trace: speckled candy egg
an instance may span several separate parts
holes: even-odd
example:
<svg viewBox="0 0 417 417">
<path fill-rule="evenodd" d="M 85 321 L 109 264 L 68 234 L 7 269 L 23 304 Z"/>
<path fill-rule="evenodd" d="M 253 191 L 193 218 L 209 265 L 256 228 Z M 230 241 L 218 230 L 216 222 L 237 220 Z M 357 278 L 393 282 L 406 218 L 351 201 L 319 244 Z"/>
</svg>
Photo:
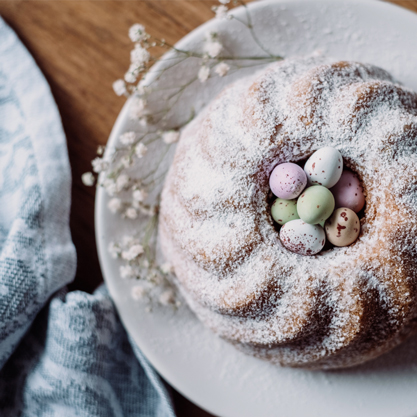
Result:
<svg viewBox="0 0 417 417">
<path fill-rule="evenodd" d="M 339 180 L 343 171 L 343 159 L 340 153 L 337 149 L 330 147 L 324 147 L 313 153 L 304 166 L 304 170 L 307 176 L 308 182 L 309 184 L 313 185 L 317 184 L 329 188 L 333 187 Z"/>
<path fill-rule="evenodd" d="M 313 225 L 306 223 L 300 219 L 296 220 L 293 220 L 283 225 L 280 231 L 280 238 L 282 243 L 288 250 L 301 255 L 314 255 L 321 251 L 324 246 L 326 238 L 323 228 L 319 225 Z"/>
<path fill-rule="evenodd" d="M 273 194 L 280 198 L 287 200 L 293 199 L 299 196 L 307 184 L 307 178 L 305 173 L 301 167 L 293 163 L 283 163 L 275 167 L 271 174 L 269 182 Z"/>
<path fill-rule="evenodd" d="M 288 222 L 292 220 L 299 219 L 297 211 L 297 200 L 285 200 L 278 197 L 274 202 L 271 208 L 271 214 L 274 221 L 281 225 L 283 225 Z"/>
<path fill-rule="evenodd" d="M 325 229 L 327 238 L 333 245 L 341 247 L 350 245 L 358 238 L 360 231 L 360 222 L 358 217 L 354 211 L 348 208 L 337 208 L 332 215 L 325 223 Z"/>
<path fill-rule="evenodd" d="M 297 208 L 298 216 L 305 222 L 311 224 L 317 224 L 326 220 L 333 212 L 335 205 L 335 200 L 330 190 L 323 186 L 317 185 L 308 188 L 302 193 L 297 202 Z"/>
<path fill-rule="evenodd" d="M 345 170 L 337 184 L 331 189 L 335 199 L 335 208 L 345 207 L 350 209 L 357 213 L 363 208 L 365 203 L 365 199 L 362 187 L 360 182 L 356 174 L 351 171 Z"/>
</svg>

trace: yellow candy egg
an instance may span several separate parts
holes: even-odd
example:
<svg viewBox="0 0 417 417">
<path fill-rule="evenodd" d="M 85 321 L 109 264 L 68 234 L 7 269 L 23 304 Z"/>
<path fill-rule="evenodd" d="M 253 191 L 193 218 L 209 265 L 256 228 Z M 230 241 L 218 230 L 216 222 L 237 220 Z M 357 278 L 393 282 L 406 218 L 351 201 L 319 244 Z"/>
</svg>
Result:
<svg viewBox="0 0 417 417">
<path fill-rule="evenodd" d="M 348 208 L 338 208 L 333 213 L 331 217 L 325 222 L 325 230 L 327 238 L 333 245 L 340 247 L 347 246 L 355 242 L 359 235 L 360 231 L 360 221 L 356 213 L 352 210 Z"/>
</svg>

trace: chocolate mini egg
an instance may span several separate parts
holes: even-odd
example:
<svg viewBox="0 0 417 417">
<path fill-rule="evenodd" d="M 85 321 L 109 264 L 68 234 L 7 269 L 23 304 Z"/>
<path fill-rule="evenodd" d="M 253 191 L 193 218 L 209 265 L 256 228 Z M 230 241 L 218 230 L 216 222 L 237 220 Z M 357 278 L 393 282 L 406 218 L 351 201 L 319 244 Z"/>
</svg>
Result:
<svg viewBox="0 0 417 417">
<path fill-rule="evenodd" d="M 325 229 L 327 238 L 333 245 L 341 247 L 350 245 L 358 238 L 360 231 L 360 222 L 358 217 L 354 211 L 348 208 L 337 208 L 332 215 L 325 223 Z"/>
<path fill-rule="evenodd" d="M 283 225 L 288 222 L 292 220 L 299 219 L 297 211 L 297 200 L 285 200 L 278 197 L 274 202 L 271 208 L 271 213 L 272 217 L 278 224 Z"/>
<path fill-rule="evenodd" d="M 337 184 L 331 189 L 335 199 L 335 208 L 345 207 L 350 209 L 357 213 L 363 208 L 365 203 L 365 199 L 362 187 L 360 182 L 356 174 L 351 171 L 345 170 Z"/>
<path fill-rule="evenodd" d="M 337 149 L 330 147 L 324 147 L 313 153 L 307 161 L 304 168 L 309 184 L 313 185 L 317 184 L 329 188 L 333 187 L 339 180 L 342 174 L 343 168 L 343 159 L 340 153 Z"/>
<path fill-rule="evenodd" d="M 304 189 L 307 183 L 307 178 L 305 173 L 301 167 L 293 163 L 283 163 L 275 167 L 271 174 L 269 182 L 273 194 L 280 198 L 287 200 L 293 199 L 299 196 Z"/>
<path fill-rule="evenodd" d="M 282 243 L 288 250 L 301 255 L 314 255 L 321 251 L 324 246 L 326 239 L 324 229 L 319 225 L 313 225 L 306 223 L 300 219 L 290 221 L 283 225 L 280 231 L 280 239 Z"/>
<path fill-rule="evenodd" d="M 305 222 L 311 224 L 317 224 L 326 220 L 333 212 L 335 205 L 335 200 L 330 190 L 323 186 L 318 185 L 307 188 L 297 200 L 297 208 L 298 216 Z"/>
</svg>

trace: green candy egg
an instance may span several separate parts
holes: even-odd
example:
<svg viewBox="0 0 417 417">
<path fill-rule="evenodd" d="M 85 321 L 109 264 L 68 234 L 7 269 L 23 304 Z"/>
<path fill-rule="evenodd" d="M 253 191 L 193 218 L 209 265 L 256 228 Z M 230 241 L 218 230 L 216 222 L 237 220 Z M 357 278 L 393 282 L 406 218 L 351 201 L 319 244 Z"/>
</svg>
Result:
<svg viewBox="0 0 417 417">
<path fill-rule="evenodd" d="M 333 195 L 329 189 L 323 186 L 316 185 L 306 189 L 300 196 L 297 202 L 297 211 L 299 216 L 305 223 L 312 224 L 318 224 L 323 222 L 330 217 L 334 210 L 335 206 L 335 201 Z"/>
<path fill-rule="evenodd" d="M 278 224 L 283 225 L 289 221 L 299 219 L 297 212 L 297 200 L 285 200 L 278 197 L 274 202 L 271 208 L 271 214 L 273 218 Z"/>
</svg>

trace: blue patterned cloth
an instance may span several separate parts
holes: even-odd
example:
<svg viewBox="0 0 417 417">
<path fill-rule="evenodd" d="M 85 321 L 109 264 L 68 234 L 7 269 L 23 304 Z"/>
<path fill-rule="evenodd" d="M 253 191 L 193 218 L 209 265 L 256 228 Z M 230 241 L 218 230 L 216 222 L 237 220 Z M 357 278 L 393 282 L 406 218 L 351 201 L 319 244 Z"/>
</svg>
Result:
<svg viewBox="0 0 417 417">
<path fill-rule="evenodd" d="M 79 292 L 66 293 L 65 287 L 75 276 L 76 256 L 69 229 L 69 216 L 71 179 L 65 139 L 57 109 L 45 80 L 31 57 L 10 28 L 0 18 L 0 413 L 1 417 L 16 416 L 52 417 L 97 416 L 174 417 L 174 413 L 170 396 L 164 384 L 125 332 L 106 289 L 102 287 L 92 295 Z"/>
</svg>

